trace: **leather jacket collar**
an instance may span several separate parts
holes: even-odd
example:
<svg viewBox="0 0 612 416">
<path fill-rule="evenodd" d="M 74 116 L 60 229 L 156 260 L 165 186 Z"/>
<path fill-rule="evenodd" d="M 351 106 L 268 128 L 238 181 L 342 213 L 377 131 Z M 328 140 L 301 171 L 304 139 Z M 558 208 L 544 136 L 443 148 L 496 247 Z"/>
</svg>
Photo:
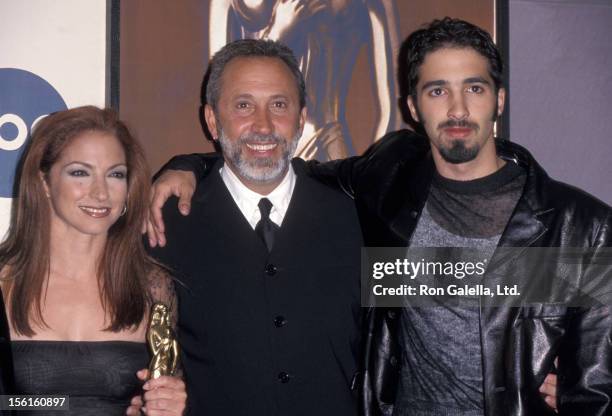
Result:
<svg viewBox="0 0 612 416">
<path fill-rule="evenodd" d="M 512 233 L 505 232 L 502 236 L 499 245 L 507 247 L 517 247 L 528 246 L 546 231 L 546 218 L 554 213 L 555 208 L 549 204 L 550 200 L 546 184 L 550 182 L 550 178 L 527 150 L 518 144 L 503 140 L 496 139 L 496 144 L 498 155 L 509 163 L 516 163 L 528 172 L 524 193 L 520 199 L 507 227 Z M 401 175 L 405 180 L 395 182 L 394 188 L 386 194 L 379 214 L 384 222 L 388 224 L 391 229 L 407 243 L 409 242 L 421 212 L 426 202 L 434 173 L 436 168 L 429 148 L 426 156 L 415 164 L 413 159 L 400 162 Z M 402 140 L 425 140 L 421 136 Z"/>
</svg>

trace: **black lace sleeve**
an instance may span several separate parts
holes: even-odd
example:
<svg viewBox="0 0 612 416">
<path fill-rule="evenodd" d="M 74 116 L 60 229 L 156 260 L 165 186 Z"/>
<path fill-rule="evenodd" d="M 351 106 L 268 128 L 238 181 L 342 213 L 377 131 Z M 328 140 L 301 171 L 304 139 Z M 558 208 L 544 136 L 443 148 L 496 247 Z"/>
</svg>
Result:
<svg viewBox="0 0 612 416">
<path fill-rule="evenodd" d="M 155 267 L 150 275 L 149 282 L 149 289 L 152 304 L 158 302 L 163 303 L 169 307 L 171 316 L 171 322 L 174 329 L 176 330 L 178 319 L 178 304 L 177 297 L 174 285 L 174 277 L 167 271 L 160 267 Z"/>
</svg>

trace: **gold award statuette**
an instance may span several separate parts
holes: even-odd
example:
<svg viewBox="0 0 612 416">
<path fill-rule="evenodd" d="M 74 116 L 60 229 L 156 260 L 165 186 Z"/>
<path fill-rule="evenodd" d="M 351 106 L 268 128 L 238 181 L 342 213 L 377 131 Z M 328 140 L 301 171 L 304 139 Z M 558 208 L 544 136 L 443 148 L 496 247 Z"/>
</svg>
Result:
<svg viewBox="0 0 612 416">
<path fill-rule="evenodd" d="M 177 341 L 173 330 L 170 323 L 170 311 L 169 307 L 162 303 L 154 303 L 151 310 L 150 319 L 147 334 L 147 341 L 151 355 L 151 360 L 149 366 L 149 379 L 155 379 L 164 376 L 171 376 L 175 375 L 177 367 L 179 350 Z"/>
</svg>

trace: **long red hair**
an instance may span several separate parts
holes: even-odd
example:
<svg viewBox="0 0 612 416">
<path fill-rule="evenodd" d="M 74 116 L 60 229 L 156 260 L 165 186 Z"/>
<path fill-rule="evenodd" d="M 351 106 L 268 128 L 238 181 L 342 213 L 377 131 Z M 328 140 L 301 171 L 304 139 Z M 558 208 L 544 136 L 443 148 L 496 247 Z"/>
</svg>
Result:
<svg viewBox="0 0 612 416">
<path fill-rule="evenodd" d="M 41 120 L 34 130 L 31 140 L 21 159 L 18 175 L 18 193 L 13 202 L 10 226 L 6 240 L 0 246 L 0 270 L 5 280 L 4 288 L 12 326 L 17 333 L 29 336 L 36 334 L 32 326 L 46 326 L 42 312 L 44 293 L 50 270 L 50 209 L 40 174 L 46 175 L 65 149 L 76 137 L 91 131 L 106 133 L 118 139 L 124 150 L 127 162 L 128 182 L 127 212 L 110 228 L 106 244 L 98 265 L 98 281 L 102 305 L 111 320 L 107 330 L 118 331 L 138 326 L 144 318 L 149 302 L 147 277 L 155 263 L 146 254 L 141 238 L 140 230 L 148 204 L 150 181 L 149 171 L 142 148 L 119 119 L 114 110 L 85 106 L 55 113 Z"/>
</svg>

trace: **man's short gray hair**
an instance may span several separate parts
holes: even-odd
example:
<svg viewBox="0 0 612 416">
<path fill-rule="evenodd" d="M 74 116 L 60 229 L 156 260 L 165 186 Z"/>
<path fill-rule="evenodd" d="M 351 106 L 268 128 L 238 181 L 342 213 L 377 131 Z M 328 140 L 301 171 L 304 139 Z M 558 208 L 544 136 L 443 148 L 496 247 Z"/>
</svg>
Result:
<svg viewBox="0 0 612 416">
<path fill-rule="evenodd" d="M 254 39 L 243 39 L 229 43 L 222 48 L 214 55 L 209 64 L 209 76 L 206 88 L 206 102 L 216 111 L 220 94 L 221 82 L 221 76 L 226 66 L 232 59 L 240 57 L 268 57 L 281 59 L 288 67 L 294 76 L 299 94 L 300 109 L 305 106 L 306 94 L 304 78 L 296 59 L 291 49 L 279 42 L 270 40 Z"/>
</svg>

